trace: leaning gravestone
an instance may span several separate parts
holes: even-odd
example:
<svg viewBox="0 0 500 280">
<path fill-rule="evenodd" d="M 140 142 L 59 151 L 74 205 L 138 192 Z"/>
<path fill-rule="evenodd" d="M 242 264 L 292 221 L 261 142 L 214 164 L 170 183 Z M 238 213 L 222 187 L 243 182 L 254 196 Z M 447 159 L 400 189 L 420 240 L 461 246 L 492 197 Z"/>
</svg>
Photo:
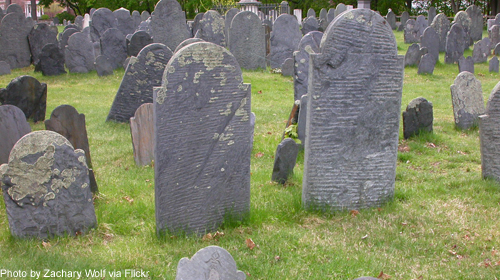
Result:
<svg viewBox="0 0 500 280">
<path fill-rule="evenodd" d="M 489 38 L 485 38 L 480 40 L 474 44 L 473 52 L 473 56 L 472 56 L 474 64 L 475 63 L 482 63 L 487 61 L 491 53 L 490 41 Z"/>
<path fill-rule="evenodd" d="M 498 73 L 499 71 L 499 61 L 497 57 L 495 55 L 491 60 L 490 58 L 489 65 L 489 72 L 494 72 Z"/>
<path fill-rule="evenodd" d="M 293 169 L 296 163 L 299 147 L 293 139 L 289 138 L 285 138 L 278 146 L 276 151 L 274 165 L 272 175 L 272 180 L 281 184 L 285 184 L 289 176 L 293 173 Z"/>
<path fill-rule="evenodd" d="M 404 31 L 404 30 L 406 26 L 406 22 L 410 19 L 409 17 L 409 13 L 406 11 L 404 11 L 401 15 L 400 20 L 400 24 L 398 28 L 398 31 Z"/>
<path fill-rule="evenodd" d="M 0 76 L 2 75 L 6 75 L 11 74 L 10 66 L 7 62 L 3 61 L 0 61 Z"/>
<path fill-rule="evenodd" d="M 479 117 L 479 132 L 480 140 L 481 160 L 482 174 L 483 178 L 492 178 L 500 182 L 500 142 L 497 137 L 500 133 L 500 81 L 493 89 L 488 100 L 485 114 Z"/>
<path fill-rule="evenodd" d="M 316 17 L 308 17 L 304 19 L 302 23 L 302 28 L 301 30 L 303 35 L 305 35 L 310 32 L 313 31 L 318 31 L 319 27 L 319 23 Z"/>
<path fill-rule="evenodd" d="M 96 57 L 95 62 L 95 68 L 99 77 L 111 75 L 113 74 L 114 66 L 113 64 L 107 56 L 104 55 L 100 55 Z"/>
<path fill-rule="evenodd" d="M 301 40 L 298 47 L 298 51 L 294 52 L 294 100 L 299 100 L 303 95 L 307 94 L 308 83 L 309 73 L 309 55 L 312 53 L 320 53 L 320 42 L 323 36 L 323 33 L 318 31 L 314 31 L 305 35 Z"/>
<path fill-rule="evenodd" d="M 119 30 L 115 28 L 110 28 L 104 32 L 100 39 L 100 46 L 101 54 L 109 58 L 112 64 L 114 69 L 122 67 L 123 63 L 127 57 L 127 52 L 126 39 L 124 34 Z"/>
<path fill-rule="evenodd" d="M 481 82 L 475 78 L 473 74 L 469 72 L 461 72 L 455 80 L 453 85 L 450 86 L 451 91 L 452 101 L 455 123 L 456 127 L 462 130 L 468 129 L 478 124 L 478 117 L 484 113 L 484 102 L 482 93 Z"/>
<path fill-rule="evenodd" d="M 265 58 L 266 54 L 265 45 L 265 34 L 264 27 L 261 22 L 261 21 L 255 13 L 248 11 L 244 11 L 235 15 L 231 24 L 229 32 L 229 49 L 237 60 L 241 68 L 246 69 L 258 69 L 256 68 L 266 69 L 266 62 Z"/>
<path fill-rule="evenodd" d="M 134 10 L 132 13 L 132 18 L 134 29 L 133 27 L 132 33 L 128 33 L 130 34 L 132 34 L 136 31 L 135 30 L 139 25 L 142 22 L 141 15 L 137 10 Z"/>
<path fill-rule="evenodd" d="M 59 33 L 59 46 L 63 53 L 68 43 L 69 37 L 75 33 L 80 32 L 79 30 L 72 28 L 64 30 L 62 33 Z"/>
<path fill-rule="evenodd" d="M 243 84 L 241 70 L 236 60 L 229 51 L 222 47 L 211 43 L 202 42 L 188 45 L 173 55 L 165 69 L 162 86 L 154 88 L 155 158 L 155 189 L 157 233 L 161 234 L 167 232 L 176 234 L 181 233 L 201 235 L 217 229 L 228 215 L 232 220 L 239 220 L 248 215 L 250 207 L 250 161 L 255 116 L 251 112 L 251 93 L 249 84 Z"/>
<path fill-rule="evenodd" d="M 226 45 L 226 39 L 224 31 L 225 27 L 225 23 L 223 18 L 218 12 L 213 10 L 208 10 L 204 15 L 202 19 L 199 23 L 199 28 L 195 35 L 196 38 L 199 38 L 207 42 L 209 42 L 225 47 Z"/>
<path fill-rule="evenodd" d="M 421 34 L 419 34 L 419 31 L 416 26 L 416 21 L 412 19 L 410 19 L 406 21 L 404 29 L 404 41 L 406 44 L 417 43 L 419 42 Z"/>
<path fill-rule="evenodd" d="M 391 10 L 389 10 L 386 16 L 387 21 L 391 28 L 391 29 L 396 30 L 397 28 L 396 21 L 396 17 L 395 13 Z"/>
<path fill-rule="evenodd" d="M 8 162 L 9 155 L 16 142 L 22 137 L 27 134 L 31 132 L 31 128 L 22 110 L 17 107 L 13 105 L 0 105 L 0 133 L 2 136 L 2 141 L 0 141 L 0 165 Z M 0 183 L 1 186 L 1 180 Z"/>
<path fill-rule="evenodd" d="M 434 19 L 431 25 L 437 33 L 439 37 L 439 52 L 443 52 L 445 51 L 446 43 L 446 39 L 448 32 L 450 28 L 450 23 L 446 15 L 439 13 Z"/>
<path fill-rule="evenodd" d="M 28 39 L 30 47 L 33 62 L 37 65 L 43 47 L 47 44 L 58 44 L 57 37 L 57 32 L 50 28 L 47 24 L 43 23 L 39 23 L 34 26 L 28 36 Z"/>
<path fill-rule="evenodd" d="M 404 65 L 407 66 L 418 66 L 420 62 L 422 56 L 428 53 L 428 52 L 427 48 L 421 48 L 419 44 L 415 43 L 411 45 L 410 46 L 405 55 Z"/>
<path fill-rule="evenodd" d="M 124 35 L 125 36 L 129 34 L 133 34 L 136 28 L 135 23 L 131 16 L 130 11 L 124 8 L 121 8 L 114 11 L 113 12 L 114 17 L 116 18 L 117 26 L 116 28 L 121 31 Z"/>
<path fill-rule="evenodd" d="M 0 89 L 0 104 L 8 104 L 17 106 L 24 112 L 26 119 L 31 119 L 36 122 L 45 120 L 47 93 L 47 84 L 41 83 L 36 79 L 30 76 L 19 76 L 11 81 L 5 89 Z"/>
<path fill-rule="evenodd" d="M 404 67 L 404 57 L 397 55 L 397 45 L 393 32 L 384 19 L 374 11 L 367 9 L 356 9 L 344 13 L 330 25 L 321 42 L 321 54 L 311 54 L 311 66 L 307 121 L 302 200 L 306 208 L 326 211 L 364 208 L 379 206 L 393 197 L 394 193 L 400 113 Z"/>
<path fill-rule="evenodd" d="M 19 13 L 15 12 L 13 13 L 8 13 L 3 18 L 0 24 L 0 61 L 4 61 L 8 63 L 12 69 L 27 67 L 31 64 L 31 56 L 30 47 L 28 41 L 28 36 L 33 26 L 29 20 L 25 18 L 24 13 Z M 8 7 L 19 5 L 13 4 Z"/>
<path fill-rule="evenodd" d="M 466 10 L 466 12 L 470 18 L 471 19 L 470 36 L 473 42 L 474 42 L 478 41 L 482 39 L 483 27 L 483 15 L 481 10 L 478 6 L 474 5 L 470 5 Z"/>
<path fill-rule="evenodd" d="M 127 52 L 128 56 L 137 56 L 140 51 L 146 46 L 152 43 L 153 43 L 153 39 L 150 35 L 150 34 L 145 31 L 136 31 L 131 37 L 127 44 Z"/>
<path fill-rule="evenodd" d="M 90 32 L 91 38 L 93 42 L 98 42 L 105 31 L 111 28 L 117 28 L 117 21 L 114 14 L 110 9 L 106 8 L 98 8 L 91 16 L 91 20 L 89 25 L 90 27 Z"/>
<path fill-rule="evenodd" d="M 161 0 L 156 5 L 151 17 L 151 29 L 153 33 L 152 36 L 155 43 L 161 43 L 173 50 L 177 47 L 177 45 L 186 39 L 191 37 L 186 24 L 186 17 L 178 1 L 174 0 Z"/>
<path fill-rule="evenodd" d="M 472 21 L 468 14 L 467 13 L 463 11 L 459 11 L 455 16 L 453 21 L 452 24 L 460 24 L 463 29 L 465 34 L 464 43 L 464 49 L 468 49 L 473 43 L 470 33 L 472 25 Z"/>
<path fill-rule="evenodd" d="M 474 73 L 474 62 L 471 56 L 469 56 L 466 58 L 462 56 L 458 61 L 459 74 L 460 73 L 466 71 L 472 73 Z"/>
<path fill-rule="evenodd" d="M 58 44 L 51 43 L 45 45 L 41 50 L 41 54 L 40 52 L 38 62 L 35 66 L 35 71 L 40 71 L 45 76 L 54 76 L 64 74 L 66 73 L 64 65 L 65 61 L 64 60 L 64 54 L 60 48 L 59 48 Z"/>
<path fill-rule="evenodd" d="M 50 119 L 45 120 L 45 126 L 47 130 L 54 131 L 65 137 L 75 149 L 80 149 L 84 151 L 86 165 L 89 170 L 89 180 L 90 188 L 93 193 L 97 193 L 98 189 L 92 169 L 92 166 L 88 139 L 84 114 L 79 114 L 75 108 L 69 105 L 60 105 L 52 111 Z"/>
<path fill-rule="evenodd" d="M 453 24 L 451 27 L 446 39 L 445 56 L 445 63 L 452 64 L 458 62 L 459 58 L 462 57 L 466 48 L 466 43 L 467 37 L 461 25 L 459 24 Z"/>
<path fill-rule="evenodd" d="M 421 131 L 432 132 L 433 130 L 433 104 L 422 97 L 411 100 L 406 109 L 402 114 L 403 120 L 403 130 L 404 138 L 407 139 L 414 135 L 418 135 Z"/>
<path fill-rule="evenodd" d="M 418 74 L 433 74 L 433 71 L 435 67 L 437 61 L 435 59 L 431 54 L 428 53 L 422 56 L 418 65 Z"/>
<path fill-rule="evenodd" d="M 428 11 L 428 23 L 429 27 L 431 25 L 433 21 L 436 16 L 437 12 L 435 7 L 430 7 Z"/>
<path fill-rule="evenodd" d="M 50 131 L 36 131 L 26 135 L 19 140 L 13 148 L 9 157 L 9 163 L 0 166 L 3 193 L 11 234 L 16 237 L 25 238 L 37 238 L 44 239 L 49 237 L 69 235 L 73 236 L 85 233 L 97 224 L 91 192 L 89 186 L 88 170 L 85 161 L 85 153 L 80 149 L 75 150 L 69 141 L 60 134 Z"/>
<path fill-rule="evenodd" d="M 237 280 L 245 280 L 246 276 L 245 273 L 237 269 L 236 263 L 231 255 L 223 248 L 216 246 L 208 246 L 198 251 L 190 260 L 187 258 L 183 258 L 178 262 L 176 280 L 193 279 L 204 279 Z"/>
<path fill-rule="evenodd" d="M 165 67 L 172 56 L 171 50 L 166 45 L 155 43 L 147 46 L 141 50 L 137 57 L 130 60 L 115 98 L 106 121 L 128 122 L 134 114 L 141 104 L 153 102 L 153 87 L 160 86 Z"/>
<path fill-rule="evenodd" d="M 294 16 L 287 14 L 283 14 L 278 17 L 274 23 L 273 29 L 270 40 L 271 44 L 271 49 L 267 59 L 269 59 L 271 68 L 280 68 L 287 58 L 293 58 L 293 53 L 296 49 L 302 37 L 302 34 L 299 28 L 299 24 Z"/>
<path fill-rule="evenodd" d="M 70 36 L 68 40 L 68 44 L 65 50 L 65 62 L 66 66 L 71 73 L 86 73 L 95 69 L 94 64 L 95 57 L 94 52 L 94 48 L 93 44 L 90 39 L 90 35 L 82 32 L 77 32 Z"/>
<path fill-rule="evenodd" d="M 230 47 L 229 35 L 232 21 L 235 15 L 239 13 L 240 11 L 241 10 L 234 8 L 230 8 L 225 14 L 224 21 L 225 19 L 224 28 L 225 35 L 227 46 L 228 47 Z M 195 31 L 193 36 L 196 34 Z"/>
<path fill-rule="evenodd" d="M 142 166 L 150 164 L 154 159 L 154 137 L 153 114 L 153 103 L 145 103 L 140 106 L 136 111 L 133 117 L 130 118 L 130 126 L 133 148 L 134 159 L 137 165 Z"/>
<path fill-rule="evenodd" d="M 420 43 L 422 47 L 422 48 L 426 48 L 429 54 L 433 57 L 436 62 L 439 61 L 439 43 L 440 39 L 438 34 L 431 25 L 425 29 L 423 34 L 420 39 Z"/>
</svg>

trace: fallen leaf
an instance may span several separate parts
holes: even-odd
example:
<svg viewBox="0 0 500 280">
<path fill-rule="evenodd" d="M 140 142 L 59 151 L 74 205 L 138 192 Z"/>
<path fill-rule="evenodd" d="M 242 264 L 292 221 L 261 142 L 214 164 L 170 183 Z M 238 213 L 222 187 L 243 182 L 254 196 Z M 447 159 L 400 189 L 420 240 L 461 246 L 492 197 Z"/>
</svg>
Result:
<svg viewBox="0 0 500 280">
<path fill-rule="evenodd" d="M 217 231 L 213 236 L 214 239 L 221 237 L 225 235 L 224 232 L 221 232 Z"/>
<path fill-rule="evenodd" d="M 410 147 L 405 143 L 401 143 L 403 144 L 398 145 L 398 152 L 399 152 L 403 153 L 408 152 L 410 151 Z"/>
<path fill-rule="evenodd" d="M 271 132 L 267 132 L 267 134 L 271 135 L 273 133 Z"/>
<path fill-rule="evenodd" d="M 454 252 L 456 251 L 448 250 L 449 253 L 453 255 L 456 255 L 458 253 Z"/>
<path fill-rule="evenodd" d="M 247 238 L 249 239 L 246 239 L 246 244 L 249 249 L 252 250 L 254 249 L 256 245 L 251 238 Z"/>
<path fill-rule="evenodd" d="M 363 240 L 367 238 L 368 238 L 368 234 L 364 236 L 361 238 Z"/>
<path fill-rule="evenodd" d="M 462 155 L 468 155 L 466 153 L 461 151 L 458 151 L 456 152 Z"/>
<path fill-rule="evenodd" d="M 264 154 L 262 152 L 258 152 L 255 156 L 256 158 L 260 158 L 263 157 Z"/>
<path fill-rule="evenodd" d="M 127 201 L 131 204 L 134 202 L 134 199 L 129 197 L 130 196 L 124 196 L 123 199 Z"/>
<path fill-rule="evenodd" d="M 356 217 L 360 212 L 357 210 L 351 210 L 350 213 L 352 217 Z"/>
<path fill-rule="evenodd" d="M 436 145 L 433 143 L 429 143 L 431 142 L 427 143 L 426 142 L 426 147 L 431 148 L 436 148 Z"/>
<path fill-rule="evenodd" d="M 280 259 L 280 256 L 276 256 L 273 258 L 277 261 L 281 260 Z"/>
<path fill-rule="evenodd" d="M 42 241 L 42 246 L 45 248 L 50 248 L 51 246 L 52 245 L 48 242 Z"/>
<path fill-rule="evenodd" d="M 213 237 L 211 233 L 209 233 L 205 235 L 202 237 L 203 242 L 204 241 L 208 241 L 213 239 Z"/>
<path fill-rule="evenodd" d="M 390 279 L 391 277 L 391 276 L 384 273 L 382 272 L 384 271 L 381 271 L 377 278 L 384 280 Z"/>
<path fill-rule="evenodd" d="M 262 90 L 259 90 L 258 93 L 261 94 L 262 94 Z"/>
</svg>

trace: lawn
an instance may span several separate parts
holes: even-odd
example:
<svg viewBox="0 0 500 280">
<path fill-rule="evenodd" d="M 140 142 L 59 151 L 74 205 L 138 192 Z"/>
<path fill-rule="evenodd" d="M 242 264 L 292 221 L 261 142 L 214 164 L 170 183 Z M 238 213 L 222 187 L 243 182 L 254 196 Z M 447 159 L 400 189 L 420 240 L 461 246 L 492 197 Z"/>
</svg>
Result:
<svg viewBox="0 0 500 280">
<path fill-rule="evenodd" d="M 124 72 L 118 69 L 112 76 L 98 77 L 96 72 L 85 74 L 68 74 L 55 77 L 44 77 L 32 67 L 14 70 L 11 75 L 0 76 L 0 88 L 6 87 L 13 78 L 22 75 L 30 75 L 48 84 L 47 118 L 58 105 L 69 104 L 85 115 L 92 159 L 100 192 L 95 201 L 98 227 L 85 236 L 59 237 L 48 240 L 19 240 L 10 235 L 4 203 L 0 203 L 0 279 L 3 270 L 31 272 L 58 271 L 80 271 L 83 278 L 100 279 L 104 277 L 86 277 L 86 273 L 106 270 L 104 279 L 113 279 L 109 272 L 118 271 L 124 276 L 127 268 L 147 272 L 151 279 L 175 279 L 177 264 L 182 257 L 190 257 L 200 249 L 210 245 L 220 246 L 231 252 L 239 269 L 248 274 L 247 279 L 353 279 L 362 275 L 394 279 L 496 279 L 500 272 L 500 184 L 494 181 L 482 179 L 478 129 L 460 131 L 455 129 L 449 88 L 458 74 L 458 65 L 445 65 L 443 53 L 433 75 L 417 75 L 417 67 L 407 67 L 405 71 L 401 111 L 414 98 L 423 96 L 434 104 L 434 132 L 403 141 L 401 124 L 394 200 L 379 208 L 326 214 L 306 212 L 301 205 L 301 190 L 304 155 L 300 153 L 293 177 L 284 187 L 270 181 L 275 150 L 279 143 L 293 103 L 293 79 L 264 71 L 244 71 L 244 82 L 252 84 L 252 110 L 257 115 L 251 163 L 251 212 L 249 221 L 222 226 L 215 237 L 156 237 L 154 212 L 154 171 L 152 166 L 138 167 L 134 163 L 129 125 L 105 121 Z M 485 103 L 494 87 L 500 80 L 498 73 L 488 73 L 488 64 L 475 65 L 475 75 L 481 81 Z M 403 32 L 396 32 L 399 54 L 404 55 L 409 45 L 403 43 Z M 43 123 L 32 124 L 33 131 L 44 129 Z M 252 239 L 256 247 L 250 250 L 246 239 Z"/>
</svg>

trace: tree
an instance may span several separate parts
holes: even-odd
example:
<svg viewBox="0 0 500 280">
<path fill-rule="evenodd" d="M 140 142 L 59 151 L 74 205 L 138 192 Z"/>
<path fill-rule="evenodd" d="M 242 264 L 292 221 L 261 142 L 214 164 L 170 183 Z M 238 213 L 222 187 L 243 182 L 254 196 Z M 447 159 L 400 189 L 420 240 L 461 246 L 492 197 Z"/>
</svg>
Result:
<svg viewBox="0 0 500 280">
<path fill-rule="evenodd" d="M 63 0 L 59 1 L 51 0 L 40 0 L 38 5 L 42 5 L 45 7 L 49 7 L 52 3 L 57 2 L 59 2 L 60 7 L 67 7 L 71 9 L 75 14 L 76 15 L 83 15 L 88 12 L 89 12 L 91 7 L 92 7 L 91 0 Z"/>
</svg>

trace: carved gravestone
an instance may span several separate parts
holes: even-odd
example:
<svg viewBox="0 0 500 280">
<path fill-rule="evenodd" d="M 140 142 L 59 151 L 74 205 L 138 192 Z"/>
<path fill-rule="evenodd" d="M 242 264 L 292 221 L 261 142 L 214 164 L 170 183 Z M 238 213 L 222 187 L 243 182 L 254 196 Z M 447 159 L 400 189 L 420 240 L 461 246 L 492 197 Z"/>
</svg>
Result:
<svg viewBox="0 0 500 280">
<path fill-rule="evenodd" d="M 459 11 L 455 16 L 452 25 L 455 24 L 460 24 L 465 34 L 464 41 L 464 49 L 468 49 L 472 44 L 473 43 L 471 39 L 470 32 L 472 24 L 471 18 L 469 16 L 465 11 Z"/>
<path fill-rule="evenodd" d="M 278 146 L 276 151 L 274 165 L 272 175 L 272 180 L 281 184 L 285 184 L 289 176 L 293 174 L 293 169 L 296 163 L 299 147 L 293 139 L 289 138 L 285 138 Z"/>
<path fill-rule="evenodd" d="M 264 27 L 261 22 L 261 21 L 255 13 L 248 11 L 244 11 L 235 15 L 232 21 L 229 32 L 229 49 L 237 60 L 241 68 L 246 69 L 258 69 L 256 68 L 266 69 L 266 62 L 265 58 L 266 54 L 265 45 L 265 34 Z"/>
<path fill-rule="evenodd" d="M 218 246 L 208 246 L 198 251 L 191 259 L 183 258 L 178 262 L 176 280 L 191 279 L 209 279 L 232 280 L 245 280 L 246 276 L 244 272 L 237 270 L 236 263 L 230 253 Z"/>
<path fill-rule="evenodd" d="M 313 31 L 318 31 L 319 27 L 319 23 L 316 17 L 308 17 L 304 19 L 302 23 L 302 28 L 301 30 L 303 35 L 305 35 L 310 32 Z"/>
<path fill-rule="evenodd" d="M 2 141 L 0 141 L 0 165 L 8 162 L 9 155 L 16 142 L 22 137 L 27 134 L 31 132 L 31 128 L 22 110 L 17 107 L 13 105 L 0 105 L 0 133 L 2 136 Z"/>
<path fill-rule="evenodd" d="M 404 31 L 404 30 L 406 26 L 406 22 L 410 19 L 409 17 L 409 13 L 406 11 L 405 11 L 401 14 L 400 21 L 400 26 L 398 27 L 398 31 Z"/>
<path fill-rule="evenodd" d="M 137 109 L 143 104 L 153 102 L 153 87 L 160 86 L 165 67 L 172 56 L 171 50 L 166 46 L 162 44 L 154 43 L 143 48 L 137 57 L 130 60 L 115 98 L 107 118 L 107 121 L 113 120 L 119 122 L 129 122 L 130 118 L 133 117 Z"/>
<path fill-rule="evenodd" d="M 489 62 L 489 72 L 494 72 L 498 73 L 499 71 L 499 61 L 497 57 L 495 55 Z"/>
<path fill-rule="evenodd" d="M 490 41 L 489 38 L 484 38 L 475 43 L 474 45 L 472 58 L 474 63 L 482 63 L 487 61 L 491 53 Z"/>
<path fill-rule="evenodd" d="M 128 56 L 137 56 L 140 51 L 146 46 L 152 43 L 153 43 L 153 38 L 145 31 L 137 31 L 131 36 L 130 40 L 127 40 L 127 52 Z"/>
<path fill-rule="evenodd" d="M 428 23 L 429 27 L 431 25 L 433 21 L 436 16 L 437 12 L 435 7 L 431 6 L 433 7 L 429 7 L 428 14 Z"/>
<path fill-rule="evenodd" d="M 484 101 L 482 93 L 481 82 L 475 78 L 473 74 L 469 72 L 461 72 L 455 80 L 453 85 L 450 86 L 455 123 L 456 127 L 462 130 L 465 130 L 478 125 L 478 116 L 484 114 Z"/>
<path fill-rule="evenodd" d="M 113 74 L 114 66 L 108 57 L 103 55 L 100 55 L 96 57 L 95 62 L 95 68 L 97 72 L 98 76 L 106 76 L 111 75 Z"/>
<path fill-rule="evenodd" d="M 428 50 L 425 48 L 421 48 L 419 44 L 415 43 L 411 45 L 410 46 L 405 55 L 405 62 L 404 60 L 405 67 L 408 66 L 418 66 L 420 62 L 422 56 L 428 53 Z"/>
<path fill-rule="evenodd" d="M 29 43 L 32 57 L 32 59 L 35 65 L 38 63 L 39 57 L 42 51 L 42 48 L 47 44 L 58 44 L 57 37 L 57 32 L 52 29 L 45 23 L 40 23 L 33 26 L 33 27 L 28 36 Z"/>
<path fill-rule="evenodd" d="M 431 54 L 427 53 L 421 57 L 420 61 L 418 64 L 418 74 L 433 74 L 433 71 L 435 67 L 437 61 L 435 59 Z"/>
<path fill-rule="evenodd" d="M 91 20 L 89 25 L 90 29 L 90 35 L 93 42 L 99 42 L 101 37 L 106 31 L 111 28 L 117 28 L 117 21 L 114 14 L 110 9 L 106 8 L 98 8 L 91 16 Z"/>
<path fill-rule="evenodd" d="M 7 62 L 3 61 L 0 61 L 0 76 L 2 75 L 6 75 L 11 74 L 10 66 Z"/>
<path fill-rule="evenodd" d="M 335 17 L 335 8 L 331 8 L 328 10 L 328 14 L 327 16 L 328 20 L 328 24 L 332 22 Z"/>
<path fill-rule="evenodd" d="M 459 74 L 460 73 L 466 71 L 472 73 L 474 73 L 474 62 L 471 56 L 469 56 L 466 58 L 462 56 L 458 61 Z"/>
<path fill-rule="evenodd" d="M 151 29 L 153 33 L 152 36 L 155 43 L 162 43 L 172 50 L 176 48 L 178 44 L 191 36 L 186 24 L 186 17 L 184 12 L 182 11 L 181 6 L 177 0 L 161 0 L 156 5 L 151 17 Z"/>
<path fill-rule="evenodd" d="M 422 48 L 426 48 L 429 54 L 434 58 L 436 62 L 439 61 L 439 40 L 440 40 L 439 36 L 432 26 L 430 26 L 425 29 L 423 34 L 420 39 L 420 44 Z"/>
<path fill-rule="evenodd" d="M 417 43 L 418 43 L 420 39 L 420 35 L 416 26 L 416 21 L 412 19 L 410 19 L 406 21 L 404 29 L 404 41 L 406 44 Z"/>
<path fill-rule="evenodd" d="M 98 189 L 92 169 L 92 166 L 88 139 L 84 114 L 79 114 L 75 108 L 69 105 L 60 105 L 52 111 L 51 118 L 45 121 L 45 129 L 59 133 L 67 139 L 75 149 L 80 149 L 84 151 L 86 164 L 89 169 L 89 180 L 90 188 L 93 193 L 97 193 Z"/>
<path fill-rule="evenodd" d="M 33 26 L 32 21 L 27 20 L 24 15 L 24 12 L 20 13 L 14 12 L 12 13 L 7 13 L 3 18 L 0 24 L 0 61 L 4 61 L 8 63 L 11 69 L 15 69 L 24 67 L 28 67 L 31 63 L 31 54 L 28 40 L 28 36 Z M 8 7 L 15 6 L 19 6 L 17 5 L 13 4 Z"/>
<path fill-rule="evenodd" d="M 446 46 L 446 40 L 448 32 L 450 28 L 450 23 L 447 17 L 447 16 L 442 13 L 439 13 L 434 19 L 431 25 L 439 36 L 439 52 L 445 52 Z"/>
<path fill-rule="evenodd" d="M 241 70 L 236 60 L 229 51 L 222 47 L 208 42 L 189 44 L 174 54 L 165 69 L 162 86 L 154 89 L 155 159 L 155 193 L 157 233 L 161 234 L 166 232 L 202 235 L 218 228 L 227 216 L 236 221 L 248 215 L 250 207 L 250 162 L 255 116 L 250 112 L 251 93 L 249 84 L 243 84 Z"/>
<path fill-rule="evenodd" d="M 241 10 L 234 8 L 230 8 L 226 13 L 224 19 L 225 20 L 224 29 L 227 46 L 228 47 L 230 48 L 230 42 L 229 35 L 232 21 L 235 15 L 239 13 L 240 11 Z M 194 32 L 193 37 L 195 34 Z"/>
<path fill-rule="evenodd" d="M 281 72 L 283 76 L 288 76 L 290 77 L 294 75 L 294 59 L 292 58 L 287 58 L 281 67 Z"/>
<path fill-rule="evenodd" d="M 341 3 L 337 5 L 335 9 L 335 17 L 336 17 L 342 13 L 343 12 L 347 10 L 347 6 L 345 4 Z"/>
<path fill-rule="evenodd" d="M 225 23 L 222 17 L 218 12 L 213 10 L 208 10 L 204 15 L 202 19 L 199 23 L 199 28 L 195 35 L 196 38 L 199 38 L 207 42 L 209 42 L 225 47 L 226 45 L 226 40 L 224 31 L 224 27 Z"/>
<path fill-rule="evenodd" d="M 65 51 L 65 62 L 66 66 L 71 73 L 86 73 L 95 69 L 94 66 L 94 60 L 95 60 L 93 43 L 91 42 L 89 34 L 81 32 L 77 32 L 70 36 Z"/>
<path fill-rule="evenodd" d="M 389 10 L 386 16 L 387 21 L 391 28 L 391 29 L 396 30 L 397 28 L 396 21 L 396 17 L 395 13 L 391 10 Z"/>
<path fill-rule="evenodd" d="M 459 24 L 453 24 L 451 27 L 446 39 L 445 56 L 445 63 L 452 64 L 458 62 L 459 58 L 463 56 L 464 52 L 466 43 L 466 35 L 461 25 Z"/>
<path fill-rule="evenodd" d="M 124 8 L 121 8 L 114 11 L 113 10 L 113 14 L 116 19 L 117 26 L 116 28 L 121 31 L 124 35 L 125 36 L 129 34 L 133 34 L 136 28 L 135 23 L 131 16 L 130 11 Z"/>
<path fill-rule="evenodd" d="M 299 24 L 294 16 L 287 14 L 283 14 L 278 17 L 274 23 L 273 28 L 270 39 L 271 45 L 271 49 L 267 59 L 269 59 L 271 68 L 280 68 L 287 58 L 293 58 L 293 53 L 296 49 L 302 37 L 302 34 L 299 28 Z"/>
<path fill-rule="evenodd" d="M 19 76 L 11 81 L 5 89 L 0 89 L 0 104 L 8 104 L 16 106 L 24 112 L 26 119 L 31 119 L 36 122 L 45 120 L 47 93 L 47 84 L 41 83 L 36 79 L 30 76 Z"/>
<path fill-rule="evenodd" d="M 110 28 L 104 32 L 100 39 L 100 43 L 101 55 L 107 56 L 112 64 L 114 69 L 120 68 L 127 57 L 127 49 L 125 35 L 119 30 L 115 28 Z"/>
<path fill-rule="evenodd" d="M 483 15 L 482 11 L 479 7 L 475 5 L 471 5 L 466 9 L 466 13 L 467 13 L 471 20 L 470 33 L 470 37 L 472 40 L 473 43 L 482 39 L 483 27 Z"/>
<path fill-rule="evenodd" d="M 495 46 L 500 43 L 500 25 L 495 25 L 489 30 L 488 31 L 490 42 L 492 46 Z"/>
<path fill-rule="evenodd" d="M 130 125 L 133 148 L 134 159 L 137 165 L 142 166 L 150 164 L 154 159 L 154 137 L 153 114 L 153 103 L 145 103 L 140 106 L 136 111 L 134 117 L 130 117 Z"/>
<path fill-rule="evenodd" d="M 59 34 L 59 40 L 58 38 L 60 50 L 61 49 L 64 53 L 65 48 L 68 44 L 69 37 L 75 33 L 80 32 L 79 30 L 72 28 L 64 30 L 62 33 Z"/>
<path fill-rule="evenodd" d="M 403 130 L 404 138 L 407 139 L 414 135 L 418 135 L 421 131 L 432 132 L 433 130 L 433 104 L 422 97 L 411 100 L 406 109 L 402 114 L 403 120 Z"/>
<path fill-rule="evenodd" d="M 369 9 L 356 9 L 344 13 L 330 25 L 321 42 L 321 54 L 311 54 L 310 90 L 308 102 L 307 131 L 305 151 L 302 201 L 306 208 L 326 211 L 363 208 L 379 206 L 393 197 L 394 193 L 402 87 L 403 83 L 404 57 L 397 55 L 397 44 L 392 30 L 381 16 Z"/>
<path fill-rule="evenodd" d="M 40 71 L 45 76 L 54 76 L 64 74 L 66 73 L 64 65 L 65 63 L 64 58 L 64 54 L 59 47 L 57 43 L 51 43 L 47 44 L 43 47 L 39 56 L 37 64 L 35 66 L 35 71 Z"/>
<path fill-rule="evenodd" d="M 9 159 L 9 163 L 0 166 L 3 193 L 11 234 L 16 237 L 25 238 L 37 238 L 44 239 L 49 237 L 69 235 L 73 236 L 85 233 L 97 224 L 89 182 L 88 170 L 85 161 L 85 155 L 83 151 L 72 147 L 69 141 L 60 134 L 47 130 L 32 132 L 21 138 L 12 149 Z"/>
<path fill-rule="evenodd" d="M 309 71 L 309 55 L 312 53 L 319 53 L 320 49 L 320 43 L 323 33 L 318 31 L 314 31 L 305 35 L 301 40 L 298 47 L 298 51 L 294 52 L 294 100 L 299 100 L 301 96 L 307 94 Z"/>
<path fill-rule="evenodd" d="M 481 160 L 482 174 L 483 178 L 492 178 L 500 182 L 500 142 L 497 137 L 500 133 L 500 81 L 493 89 L 487 103 L 485 114 L 479 117 L 479 134 L 480 138 Z"/>
<path fill-rule="evenodd" d="M 200 27 L 199 22 L 203 19 L 204 13 L 197 13 L 193 21 L 191 33 L 193 38 L 195 36 L 197 31 L 198 31 Z"/>
<path fill-rule="evenodd" d="M 204 42 L 204 40 L 197 38 L 189 38 L 180 43 L 177 47 L 174 52 L 175 53 L 182 48 L 190 44 L 198 42 Z"/>
</svg>

